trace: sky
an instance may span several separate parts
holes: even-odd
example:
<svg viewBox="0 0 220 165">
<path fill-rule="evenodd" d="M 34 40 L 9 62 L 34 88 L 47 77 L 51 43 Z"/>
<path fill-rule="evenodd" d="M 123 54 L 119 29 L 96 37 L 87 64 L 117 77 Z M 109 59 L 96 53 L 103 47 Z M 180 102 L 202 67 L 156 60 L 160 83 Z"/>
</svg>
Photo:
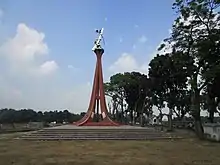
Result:
<svg viewBox="0 0 220 165">
<path fill-rule="evenodd" d="M 97 36 L 95 29 L 104 27 L 104 34 L 105 44 L 103 44 L 105 51 L 103 58 L 103 69 L 105 81 L 108 81 L 110 76 L 119 72 L 139 71 L 147 74 L 148 70 L 148 64 L 152 58 L 156 55 L 157 49 L 163 39 L 169 36 L 169 30 L 176 16 L 172 8 L 173 0 L 156 0 L 152 1 L 140 0 L 122 0 L 118 1 L 98 0 L 67 0 L 63 1 L 59 0 L 48 1 L 42 0 L 0 0 L 0 108 L 31 108 L 37 110 L 60 110 L 67 109 L 75 113 L 87 111 L 94 73 L 96 59 L 92 49 L 95 40 Z"/>
</svg>

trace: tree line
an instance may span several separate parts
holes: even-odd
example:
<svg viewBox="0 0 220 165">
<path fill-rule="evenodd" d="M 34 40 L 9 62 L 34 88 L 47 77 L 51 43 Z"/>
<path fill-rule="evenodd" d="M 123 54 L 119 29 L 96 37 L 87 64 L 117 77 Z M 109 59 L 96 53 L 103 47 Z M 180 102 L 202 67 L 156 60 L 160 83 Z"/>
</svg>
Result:
<svg viewBox="0 0 220 165">
<path fill-rule="evenodd" d="M 37 112 L 31 109 L 23 109 L 19 110 L 11 109 L 1 109 L 0 112 L 0 122 L 1 124 L 8 123 L 19 123 L 38 122 L 48 122 L 46 123 L 54 122 L 61 123 L 66 122 L 71 123 L 75 121 L 77 121 L 82 118 L 83 115 L 84 117 L 84 113 L 76 114 L 72 113 L 67 110 L 59 111 L 44 111 L 46 112 L 39 111 Z"/>
<path fill-rule="evenodd" d="M 158 109 L 160 116 L 167 115 L 170 125 L 172 129 L 172 118 L 174 114 L 180 121 L 187 113 L 193 117 L 195 126 L 195 131 L 200 138 L 203 138 L 204 132 L 202 125 L 201 114 L 201 110 L 206 111 L 209 115 L 210 122 L 214 122 L 214 113 L 220 113 L 220 109 L 219 105 L 220 101 L 220 29 L 220 17 L 219 12 L 220 0 L 175 0 L 172 8 L 176 13 L 177 17 L 173 23 L 171 33 L 158 48 L 158 54 L 150 61 L 148 75 L 137 72 L 129 72 L 112 75 L 109 82 L 105 83 L 105 93 L 113 99 L 110 108 L 117 113 L 129 114 L 132 121 L 138 120 L 141 121 L 143 114 L 151 115 L 153 105 Z M 163 111 L 165 105 L 169 109 L 169 113 L 164 115 Z"/>
</svg>

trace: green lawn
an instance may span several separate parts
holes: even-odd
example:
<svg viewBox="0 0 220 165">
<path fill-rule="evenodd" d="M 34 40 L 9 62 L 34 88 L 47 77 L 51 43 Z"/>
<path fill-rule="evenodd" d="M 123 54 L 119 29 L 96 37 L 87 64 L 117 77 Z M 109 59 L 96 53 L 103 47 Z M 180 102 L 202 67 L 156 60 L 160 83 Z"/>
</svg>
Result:
<svg viewBox="0 0 220 165">
<path fill-rule="evenodd" d="M 220 165 L 220 144 L 216 143 L 202 142 L 193 139 L 170 141 L 104 141 L 34 141 L 30 141 L 14 140 L 11 138 L 15 135 L 8 135 L 0 139 L 0 165 L 72 165 L 114 165 L 112 164 L 121 165 Z"/>
</svg>

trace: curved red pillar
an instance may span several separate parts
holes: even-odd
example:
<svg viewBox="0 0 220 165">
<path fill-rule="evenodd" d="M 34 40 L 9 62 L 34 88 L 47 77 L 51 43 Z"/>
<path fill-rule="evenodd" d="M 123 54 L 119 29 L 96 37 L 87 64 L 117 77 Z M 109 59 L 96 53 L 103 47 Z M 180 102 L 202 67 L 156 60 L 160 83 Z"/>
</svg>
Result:
<svg viewBox="0 0 220 165">
<path fill-rule="evenodd" d="M 119 126 L 119 124 L 113 121 L 109 118 L 106 104 L 105 97 L 103 80 L 102 65 L 102 61 L 101 59 L 104 52 L 104 49 L 97 49 L 93 52 L 95 52 L 97 58 L 95 72 L 93 83 L 93 86 L 90 101 L 88 110 L 85 116 L 80 120 L 75 123 L 74 124 L 78 126 Z M 93 119 L 96 112 L 95 111 L 97 107 L 98 105 L 100 107 L 102 118 L 102 120 L 98 122 L 94 122 Z M 99 104 L 95 104 L 98 102 L 99 102 Z"/>
</svg>

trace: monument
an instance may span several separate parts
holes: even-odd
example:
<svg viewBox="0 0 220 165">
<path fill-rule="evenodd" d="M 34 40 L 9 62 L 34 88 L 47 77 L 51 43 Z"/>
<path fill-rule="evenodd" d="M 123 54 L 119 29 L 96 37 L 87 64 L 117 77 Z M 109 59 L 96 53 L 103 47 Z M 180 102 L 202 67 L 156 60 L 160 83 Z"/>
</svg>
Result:
<svg viewBox="0 0 220 165">
<path fill-rule="evenodd" d="M 92 50 L 96 55 L 97 58 L 95 72 L 94 76 L 92 92 L 91 95 L 89 105 L 87 112 L 84 117 L 80 120 L 74 123 L 75 125 L 80 126 L 119 126 L 119 124 L 111 120 L 109 116 L 108 117 L 108 112 L 106 104 L 105 96 L 103 79 L 102 64 L 102 56 L 104 52 L 104 50 L 101 45 L 101 41 L 103 38 L 103 34 L 104 28 L 100 29 L 102 30 L 96 30 L 97 34 L 98 32 L 98 37 L 95 41 Z"/>
<path fill-rule="evenodd" d="M 165 139 L 169 139 L 176 136 L 172 136 L 169 134 L 165 134 L 160 131 L 153 129 L 155 128 L 143 127 L 132 126 L 126 125 L 122 125 L 111 120 L 108 114 L 105 98 L 103 79 L 102 67 L 102 63 L 101 58 L 105 50 L 101 46 L 101 41 L 103 38 L 103 29 L 95 31 L 98 33 L 98 37 L 95 41 L 95 44 L 92 50 L 95 54 L 97 58 L 94 79 L 92 91 L 88 109 L 84 117 L 80 120 L 70 125 L 64 125 L 46 128 L 43 129 L 36 132 L 30 132 L 18 138 L 25 140 L 140 140 Z"/>
</svg>

